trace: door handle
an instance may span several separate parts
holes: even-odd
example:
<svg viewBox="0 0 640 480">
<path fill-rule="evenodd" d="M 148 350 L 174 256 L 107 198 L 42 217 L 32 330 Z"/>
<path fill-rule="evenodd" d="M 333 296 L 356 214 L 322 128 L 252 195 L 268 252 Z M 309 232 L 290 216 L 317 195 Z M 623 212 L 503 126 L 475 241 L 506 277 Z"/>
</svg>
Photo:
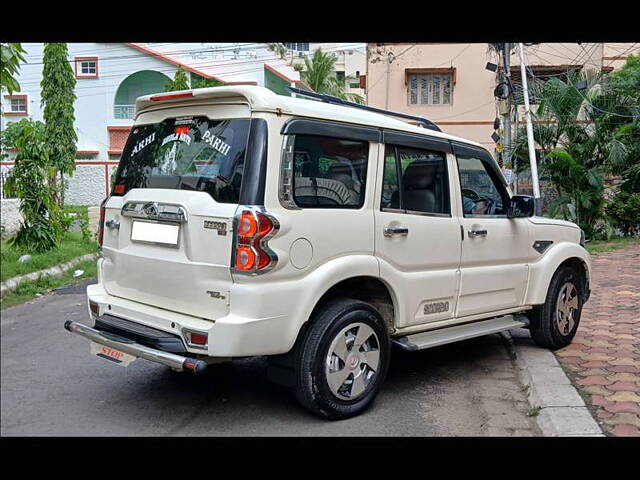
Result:
<svg viewBox="0 0 640 480">
<path fill-rule="evenodd" d="M 486 229 L 480 230 L 473 229 L 468 231 L 469 237 L 473 238 L 481 236 L 484 237 L 486 237 L 488 232 L 487 231 Z"/>
<path fill-rule="evenodd" d="M 408 234 L 408 228 L 404 227 L 397 226 L 385 226 L 383 230 L 383 232 L 384 236 L 389 237 L 395 235 L 407 236 Z"/>
</svg>

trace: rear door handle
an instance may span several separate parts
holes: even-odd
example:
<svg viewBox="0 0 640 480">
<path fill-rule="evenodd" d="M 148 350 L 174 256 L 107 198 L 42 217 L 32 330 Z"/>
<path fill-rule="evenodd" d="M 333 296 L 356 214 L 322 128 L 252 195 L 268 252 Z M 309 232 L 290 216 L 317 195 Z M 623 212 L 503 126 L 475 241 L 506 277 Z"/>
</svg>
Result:
<svg viewBox="0 0 640 480">
<path fill-rule="evenodd" d="M 481 237 L 486 237 L 488 232 L 487 231 L 486 229 L 480 230 L 473 229 L 468 231 L 469 237 L 473 238 L 476 237 L 483 236 Z"/>
<path fill-rule="evenodd" d="M 408 228 L 404 227 L 397 226 L 385 226 L 383 230 L 383 232 L 384 236 L 389 237 L 394 235 L 407 236 L 408 234 Z"/>
</svg>

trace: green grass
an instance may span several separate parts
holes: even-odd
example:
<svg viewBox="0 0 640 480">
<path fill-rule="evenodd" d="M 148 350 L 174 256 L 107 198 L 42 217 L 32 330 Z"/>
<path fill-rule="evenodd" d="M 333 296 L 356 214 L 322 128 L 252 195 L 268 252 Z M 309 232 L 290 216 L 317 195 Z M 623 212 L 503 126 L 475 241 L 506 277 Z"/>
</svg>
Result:
<svg viewBox="0 0 640 480">
<path fill-rule="evenodd" d="M 541 408 L 542 407 L 536 406 L 529 409 L 526 415 L 530 417 L 536 417 L 540 414 Z"/>
<path fill-rule="evenodd" d="M 591 241 L 586 244 L 586 248 L 590 254 L 595 255 L 605 252 L 621 249 L 631 245 L 640 243 L 640 237 L 617 237 L 607 241 L 606 240 L 600 241 Z"/>
<path fill-rule="evenodd" d="M 51 267 L 68 261 L 76 257 L 89 253 L 95 253 L 98 249 L 98 244 L 93 240 L 83 240 L 81 231 L 70 231 L 65 234 L 64 239 L 56 249 L 40 254 L 34 254 L 30 252 L 21 250 L 10 246 L 6 240 L 0 244 L 0 281 L 4 281 L 10 278 L 32 272 Z M 28 261 L 23 263 L 18 263 L 18 258 L 24 254 L 31 254 L 32 258 Z"/>
<path fill-rule="evenodd" d="M 41 277 L 37 280 L 21 282 L 14 290 L 5 294 L 0 300 L 0 309 L 4 309 L 32 300 L 41 295 L 45 295 L 49 293 L 54 289 L 79 283 L 96 275 L 96 260 L 82 262 L 62 275 Z M 83 274 L 77 278 L 73 278 L 73 272 L 76 270 L 84 270 Z"/>
</svg>

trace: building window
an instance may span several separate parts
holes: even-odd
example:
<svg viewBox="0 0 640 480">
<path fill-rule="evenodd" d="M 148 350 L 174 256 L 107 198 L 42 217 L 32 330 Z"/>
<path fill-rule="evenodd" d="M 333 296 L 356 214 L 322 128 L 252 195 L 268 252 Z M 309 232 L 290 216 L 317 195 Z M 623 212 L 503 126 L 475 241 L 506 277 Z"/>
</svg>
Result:
<svg viewBox="0 0 640 480">
<path fill-rule="evenodd" d="M 8 104 L 5 112 L 4 113 L 5 115 L 14 116 L 24 116 L 28 115 L 28 100 L 27 95 L 5 95 Z"/>
<path fill-rule="evenodd" d="M 408 104 L 437 105 L 447 105 L 452 103 L 452 99 L 453 77 L 451 73 L 440 73 L 436 74 L 412 74 L 408 76 Z"/>
<path fill-rule="evenodd" d="M 98 57 L 75 57 L 75 68 L 76 78 L 98 78 Z"/>
<path fill-rule="evenodd" d="M 306 43 L 285 43 L 284 46 L 290 50 L 301 52 L 308 52 L 309 50 L 309 44 L 308 42 Z"/>
</svg>

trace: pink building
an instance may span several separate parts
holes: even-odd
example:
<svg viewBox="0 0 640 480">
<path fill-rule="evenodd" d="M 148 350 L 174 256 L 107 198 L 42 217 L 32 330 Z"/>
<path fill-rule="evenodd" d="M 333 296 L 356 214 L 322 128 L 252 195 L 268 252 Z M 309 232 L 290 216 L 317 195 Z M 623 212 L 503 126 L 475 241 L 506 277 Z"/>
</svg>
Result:
<svg viewBox="0 0 640 480">
<path fill-rule="evenodd" d="M 454 44 L 438 43 L 419 44 L 399 43 L 395 44 L 368 44 L 367 53 L 368 66 L 366 84 L 367 103 L 372 106 L 426 117 L 436 123 L 445 132 L 474 140 L 482 144 L 495 155 L 495 142 L 491 139 L 494 121 L 503 107 L 493 94 L 499 78 L 496 73 L 486 69 L 487 62 L 499 64 L 498 54 L 485 43 Z M 640 52 L 640 43 L 542 43 L 525 47 L 525 63 L 537 75 L 561 75 L 571 69 L 593 68 L 608 71 L 622 67 L 629 55 Z M 514 81 L 519 82 L 520 76 L 519 57 L 515 49 L 511 59 L 511 70 Z M 512 122 L 522 122 L 524 109 L 520 107 L 517 121 L 514 108 Z"/>
</svg>

